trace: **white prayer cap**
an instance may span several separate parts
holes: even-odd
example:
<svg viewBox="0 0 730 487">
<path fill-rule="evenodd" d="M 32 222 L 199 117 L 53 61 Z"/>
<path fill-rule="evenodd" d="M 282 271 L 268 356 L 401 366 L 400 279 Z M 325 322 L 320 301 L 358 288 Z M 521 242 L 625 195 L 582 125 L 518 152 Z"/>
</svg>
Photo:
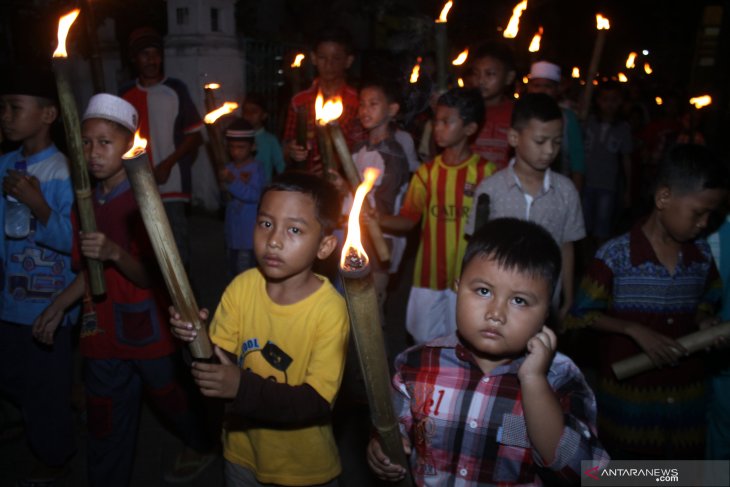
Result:
<svg viewBox="0 0 730 487">
<path fill-rule="evenodd" d="M 548 79 L 557 82 L 561 82 L 561 69 L 558 65 L 544 61 L 532 63 L 529 75 L 529 79 Z"/>
<path fill-rule="evenodd" d="M 90 100 L 87 108 L 83 116 L 82 120 L 97 118 L 112 121 L 117 123 L 128 129 L 132 132 L 136 131 L 138 123 L 138 114 L 135 108 L 127 101 L 119 97 L 105 93 L 93 95 Z"/>
</svg>

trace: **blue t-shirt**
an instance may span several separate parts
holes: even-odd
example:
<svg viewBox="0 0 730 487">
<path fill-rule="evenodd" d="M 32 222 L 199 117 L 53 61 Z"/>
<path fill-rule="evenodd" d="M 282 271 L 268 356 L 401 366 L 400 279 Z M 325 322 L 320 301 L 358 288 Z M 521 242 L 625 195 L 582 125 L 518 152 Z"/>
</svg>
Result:
<svg viewBox="0 0 730 487">
<path fill-rule="evenodd" d="M 226 168 L 234 177 L 233 181 L 226 184 L 226 190 L 231 194 L 231 199 L 227 204 L 225 214 L 225 236 L 228 249 L 239 250 L 251 250 L 253 246 L 253 231 L 256 218 L 258 202 L 265 183 L 263 166 L 255 160 L 239 168 L 233 163 L 227 163 Z"/>
<path fill-rule="evenodd" d="M 256 159 L 262 166 L 266 183 L 270 182 L 274 174 L 279 174 L 283 172 L 285 168 L 285 163 L 281 146 L 276 136 L 261 127 L 255 134 L 256 155 Z"/>
</svg>

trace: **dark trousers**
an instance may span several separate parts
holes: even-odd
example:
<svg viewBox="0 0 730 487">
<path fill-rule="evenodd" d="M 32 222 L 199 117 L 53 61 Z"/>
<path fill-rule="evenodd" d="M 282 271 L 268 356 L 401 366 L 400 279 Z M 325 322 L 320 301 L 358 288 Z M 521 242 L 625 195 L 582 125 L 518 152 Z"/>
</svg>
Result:
<svg viewBox="0 0 730 487">
<path fill-rule="evenodd" d="M 142 391 L 145 391 L 154 408 L 187 446 L 202 452 L 207 447 L 200 427 L 192 409 L 186 393 L 176 378 L 176 365 L 172 355 L 156 359 L 134 360 L 106 359 L 86 359 L 84 366 L 84 378 L 86 387 L 89 435 L 88 440 L 88 478 L 90 486 L 129 486 L 134 460 Z"/>
<path fill-rule="evenodd" d="M 6 396 L 20 408 L 23 418 L 27 439 L 33 452 L 41 462 L 49 466 L 61 466 L 67 462 L 76 451 L 76 442 L 71 404 L 72 361 L 71 354 L 71 331 L 69 327 L 60 327 L 56 333 L 53 346 L 42 345 L 33 338 L 31 326 L 16 324 L 0 320 L 0 393 Z"/>
</svg>

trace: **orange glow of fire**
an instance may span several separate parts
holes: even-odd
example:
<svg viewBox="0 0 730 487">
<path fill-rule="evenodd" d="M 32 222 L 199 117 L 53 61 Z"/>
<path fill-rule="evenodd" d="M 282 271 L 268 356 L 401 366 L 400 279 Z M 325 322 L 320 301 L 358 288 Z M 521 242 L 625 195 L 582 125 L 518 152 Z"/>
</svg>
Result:
<svg viewBox="0 0 730 487">
<path fill-rule="evenodd" d="M 594 79 L 592 82 L 593 85 L 596 86 L 598 85 L 598 80 Z"/>
<path fill-rule="evenodd" d="M 363 172 L 363 181 L 357 188 L 354 199 L 348 222 L 348 231 L 341 256 L 340 265 L 341 270 L 347 268 L 347 259 L 353 249 L 359 258 L 364 262 L 363 267 L 367 265 L 369 259 L 365 251 L 361 242 L 361 236 L 359 220 L 361 209 L 366 195 L 372 188 L 380 173 L 378 169 L 370 167 Z"/>
<path fill-rule="evenodd" d="M 303 53 L 297 53 L 290 67 L 293 68 L 300 68 L 301 66 L 302 61 L 304 60 L 305 56 Z"/>
<path fill-rule="evenodd" d="M 419 60 L 417 64 L 415 64 L 412 70 L 409 80 L 412 84 L 417 82 L 419 78 L 420 72 L 420 57 Z"/>
<path fill-rule="evenodd" d="M 538 31 L 533 37 L 528 49 L 529 52 L 538 52 L 540 49 L 540 45 L 543 32 L 543 27 L 541 26 Z"/>
<path fill-rule="evenodd" d="M 219 83 L 213 82 L 205 85 L 204 84 L 204 89 L 207 90 L 216 90 L 220 88 L 221 86 Z"/>
<path fill-rule="evenodd" d="M 438 23 L 446 23 L 449 12 L 453 5 L 453 1 L 449 0 L 444 5 L 437 20 L 435 21 Z"/>
<path fill-rule="evenodd" d="M 522 80 L 523 84 L 528 84 L 529 82 L 529 78 L 527 76 L 523 76 Z"/>
<path fill-rule="evenodd" d="M 315 117 L 319 125 L 325 125 L 339 118 L 343 112 L 343 104 L 340 96 L 336 96 L 324 103 L 323 97 L 321 92 L 319 92 L 315 101 Z"/>
<path fill-rule="evenodd" d="M 635 68 L 635 61 L 637 56 L 637 52 L 630 52 L 628 56 L 626 61 L 625 66 L 627 69 L 631 69 Z"/>
<path fill-rule="evenodd" d="M 659 106 L 661 106 L 663 103 L 663 99 L 661 97 L 657 96 L 656 98 L 655 96 L 655 103 Z"/>
<path fill-rule="evenodd" d="M 457 81 L 457 85 L 462 88 L 464 87 L 464 80 L 462 78 L 458 78 Z"/>
<path fill-rule="evenodd" d="M 624 73 L 620 72 L 618 74 L 618 81 L 624 83 L 628 81 L 628 80 L 627 76 Z"/>
<path fill-rule="evenodd" d="M 124 159 L 132 159 L 144 153 L 147 145 L 147 139 L 141 137 L 139 128 L 135 133 L 134 136 L 133 146 L 121 157 Z"/>
<path fill-rule="evenodd" d="M 653 73 L 653 69 L 651 67 L 649 63 L 645 63 L 644 66 L 644 70 L 647 75 L 649 75 Z"/>
<path fill-rule="evenodd" d="M 604 17 L 599 13 L 597 14 L 596 15 L 596 21 L 597 29 L 600 30 L 606 30 L 610 29 L 610 23 L 608 18 Z"/>
<path fill-rule="evenodd" d="M 702 95 L 700 96 L 691 98 L 689 101 L 690 104 L 694 105 L 696 109 L 699 109 L 709 105 L 712 103 L 712 99 L 710 95 Z"/>
<path fill-rule="evenodd" d="M 573 67 L 571 76 L 576 79 L 580 78 L 580 71 L 578 67 Z"/>
<path fill-rule="evenodd" d="M 456 66 L 460 66 L 464 64 L 464 63 L 467 59 L 469 54 L 469 50 L 468 48 L 463 51 L 452 61 L 452 65 Z"/>
<path fill-rule="evenodd" d="M 527 7 L 527 0 L 523 0 L 513 8 L 513 13 L 510 19 L 508 24 L 503 33 L 503 37 L 508 38 L 515 38 L 519 31 L 519 21 L 521 16 L 523 12 Z"/>
<path fill-rule="evenodd" d="M 64 58 L 68 57 L 66 46 L 66 40 L 71 27 L 80 13 L 80 9 L 77 8 L 59 19 L 57 35 L 58 39 L 58 45 L 52 56 L 54 58 Z"/>
<path fill-rule="evenodd" d="M 216 122 L 220 117 L 228 114 L 232 112 L 238 108 L 238 103 L 234 102 L 225 102 L 222 106 L 212 111 L 205 115 L 204 120 L 205 124 L 212 124 Z"/>
<path fill-rule="evenodd" d="M 516 91 L 513 95 L 513 96 L 515 99 L 519 99 L 520 98 L 520 94 L 517 92 Z"/>
</svg>

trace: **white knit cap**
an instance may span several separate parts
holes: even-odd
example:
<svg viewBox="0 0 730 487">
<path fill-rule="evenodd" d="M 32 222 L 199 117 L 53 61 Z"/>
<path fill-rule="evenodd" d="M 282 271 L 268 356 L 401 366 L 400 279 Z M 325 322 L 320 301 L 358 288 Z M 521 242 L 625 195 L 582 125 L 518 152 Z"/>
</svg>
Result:
<svg viewBox="0 0 730 487">
<path fill-rule="evenodd" d="M 136 131 L 138 123 L 138 114 L 135 108 L 127 101 L 119 97 L 105 93 L 93 95 L 90 100 L 87 108 L 83 116 L 82 120 L 86 120 L 92 118 L 99 118 L 115 122 L 130 130 L 132 132 Z"/>
<path fill-rule="evenodd" d="M 529 79 L 548 79 L 557 82 L 561 82 L 561 69 L 558 65 L 544 61 L 532 63 L 529 75 Z"/>
</svg>

